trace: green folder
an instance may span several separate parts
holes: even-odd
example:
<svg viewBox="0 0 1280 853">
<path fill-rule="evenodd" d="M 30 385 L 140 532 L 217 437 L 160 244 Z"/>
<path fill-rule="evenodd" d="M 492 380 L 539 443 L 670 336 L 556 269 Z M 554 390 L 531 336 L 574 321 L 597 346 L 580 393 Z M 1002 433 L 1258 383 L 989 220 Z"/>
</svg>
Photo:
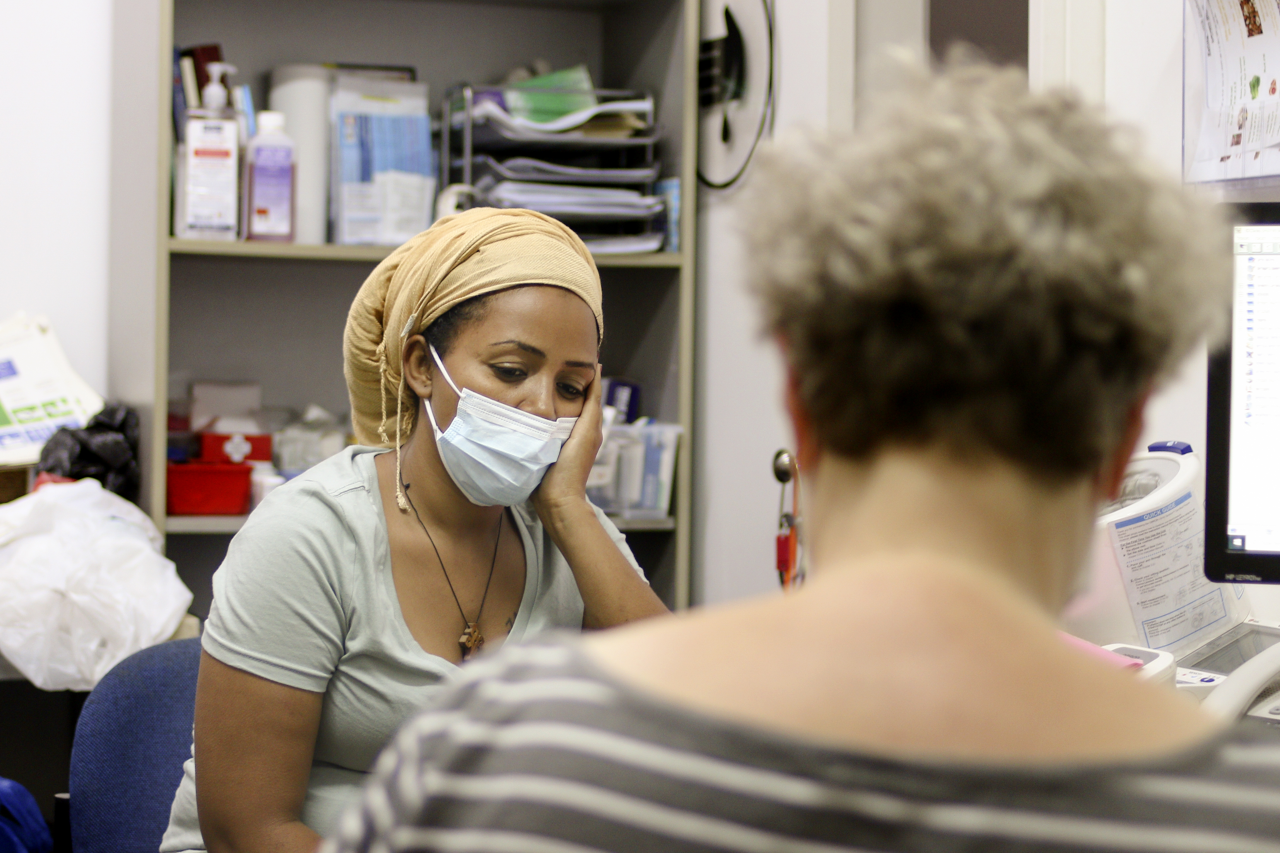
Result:
<svg viewBox="0 0 1280 853">
<path fill-rule="evenodd" d="M 551 121 L 573 112 L 595 106 L 597 102 L 591 77 L 586 66 L 582 64 L 508 85 L 505 89 L 503 95 L 508 113 L 515 117 L 541 122 Z M 533 91 L 538 89 L 558 91 Z"/>
</svg>

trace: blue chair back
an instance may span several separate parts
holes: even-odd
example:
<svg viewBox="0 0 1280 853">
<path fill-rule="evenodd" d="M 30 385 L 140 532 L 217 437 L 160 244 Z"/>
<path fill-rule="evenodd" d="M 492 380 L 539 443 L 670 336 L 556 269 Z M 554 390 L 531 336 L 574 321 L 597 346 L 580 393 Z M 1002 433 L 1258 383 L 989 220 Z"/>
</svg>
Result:
<svg viewBox="0 0 1280 853">
<path fill-rule="evenodd" d="M 74 853 L 155 853 L 168 824 L 172 800 L 182 776 L 182 765 L 190 754 L 200 642 L 197 638 L 162 643 L 135 653 L 114 667 L 89 694 L 79 717 L 72 746 L 69 781 L 71 842 Z"/>
</svg>

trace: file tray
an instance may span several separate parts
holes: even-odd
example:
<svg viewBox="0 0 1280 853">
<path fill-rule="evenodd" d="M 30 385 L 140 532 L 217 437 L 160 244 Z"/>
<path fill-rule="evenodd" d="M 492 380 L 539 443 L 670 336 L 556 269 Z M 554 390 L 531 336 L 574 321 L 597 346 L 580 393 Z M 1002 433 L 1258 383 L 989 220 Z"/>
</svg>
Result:
<svg viewBox="0 0 1280 853">
<path fill-rule="evenodd" d="M 527 151 L 547 151 L 551 150 L 566 151 L 631 148 L 657 144 L 661 129 L 655 126 L 643 135 L 620 138 L 573 136 L 562 134 L 515 135 L 505 129 L 479 120 L 472 126 L 473 148 L 496 152 L 516 150 Z"/>
<path fill-rule="evenodd" d="M 645 247 L 655 251 L 663 243 L 649 234 L 666 209 L 665 198 L 652 192 L 661 170 L 654 151 L 658 140 L 653 97 L 632 91 L 590 88 L 584 70 L 567 69 L 566 77 L 581 76 L 584 85 L 562 88 L 518 86 L 480 87 L 462 84 L 446 92 L 441 123 L 441 186 L 459 182 L 475 189 L 474 202 L 488 207 L 532 209 L 578 227 L 586 224 L 611 236 L 624 236 L 638 228 L 646 232 Z M 614 241 L 604 248 L 621 251 L 636 240 L 619 245 Z M 489 156 L 499 152 L 509 152 L 508 156 Z"/>
<path fill-rule="evenodd" d="M 454 162 L 452 154 L 456 143 L 462 161 L 463 183 L 472 184 L 472 161 L 476 153 L 510 151 L 556 154 L 642 148 L 646 150 L 645 164 L 654 163 L 653 148 L 659 141 L 660 128 L 654 124 L 655 107 L 653 97 L 627 90 L 589 89 L 561 90 L 518 90 L 523 98 L 534 94 L 564 94 L 584 99 L 589 105 L 552 119 L 537 120 L 514 115 L 506 109 L 505 97 L 510 91 L 509 87 L 494 86 L 482 87 L 463 84 L 452 88 L 445 94 L 441 124 L 442 186 L 451 183 L 447 173 Z"/>
<path fill-rule="evenodd" d="M 647 196 L 634 190 L 611 187 L 606 188 L 518 181 L 495 181 L 490 177 L 480 179 L 476 186 L 481 198 L 489 205 L 502 208 L 529 208 L 565 221 L 594 221 L 598 220 L 619 221 L 651 219 L 664 211 L 664 202 L 661 196 Z"/>
<path fill-rule="evenodd" d="M 476 125 L 483 123 L 499 129 L 505 137 L 519 139 L 601 139 L 653 134 L 654 103 L 652 97 L 616 90 L 592 90 L 581 93 L 599 102 L 552 119 L 536 120 L 509 113 L 502 102 L 503 89 L 470 87 L 463 90 L 462 109 L 458 111 L 450 109 L 449 124 L 455 129 L 461 129 L 468 121 Z M 451 108 L 455 98 L 451 97 L 449 103 Z M 469 90 L 472 94 L 471 98 L 466 97 Z"/>
</svg>

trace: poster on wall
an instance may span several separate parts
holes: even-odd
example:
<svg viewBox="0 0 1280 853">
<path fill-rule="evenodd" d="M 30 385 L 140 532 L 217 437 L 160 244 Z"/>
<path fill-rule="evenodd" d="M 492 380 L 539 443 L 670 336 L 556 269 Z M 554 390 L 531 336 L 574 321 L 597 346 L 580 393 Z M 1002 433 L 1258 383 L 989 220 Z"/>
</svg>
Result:
<svg viewBox="0 0 1280 853">
<path fill-rule="evenodd" d="M 61 427 L 82 428 L 104 406 L 104 400 L 73 371 L 47 319 L 19 313 L 0 323 L 0 466 L 32 466 L 38 461 L 45 441 Z"/>
<path fill-rule="evenodd" d="M 1280 175 L 1280 0 L 1185 0 L 1184 55 L 1184 180 L 1199 183 Z"/>
</svg>

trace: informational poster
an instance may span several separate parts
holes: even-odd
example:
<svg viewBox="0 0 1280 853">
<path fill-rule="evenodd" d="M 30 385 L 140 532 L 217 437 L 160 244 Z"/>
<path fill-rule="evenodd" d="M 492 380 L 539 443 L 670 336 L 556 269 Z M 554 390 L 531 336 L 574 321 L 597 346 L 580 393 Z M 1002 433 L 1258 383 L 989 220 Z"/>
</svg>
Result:
<svg viewBox="0 0 1280 853">
<path fill-rule="evenodd" d="M 1186 0 L 1184 88 L 1184 178 L 1189 182 L 1206 182 L 1280 175 L 1280 0 Z"/>
<path fill-rule="evenodd" d="M 60 427 L 82 428 L 103 407 L 103 401 L 71 368 L 55 336 L 44 322 L 19 314 L 0 325 L 0 465 L 29 465 L 37 462 L 44 443 Z"/>
<path fill-rule="evenodd" d="M 1208 582 L 1203 573 L 1203 515 L 1201 504 L 1192 491 L 1186 491 L 1165 505 L 1108 525 L 1108 534 L 1115 550 L 1129 603 L 1143 643 L 1149 648 L 1167 650 L 1179 655 L 1239 623 L 1245 615 L 1235 588 Z"/>
</svg>

